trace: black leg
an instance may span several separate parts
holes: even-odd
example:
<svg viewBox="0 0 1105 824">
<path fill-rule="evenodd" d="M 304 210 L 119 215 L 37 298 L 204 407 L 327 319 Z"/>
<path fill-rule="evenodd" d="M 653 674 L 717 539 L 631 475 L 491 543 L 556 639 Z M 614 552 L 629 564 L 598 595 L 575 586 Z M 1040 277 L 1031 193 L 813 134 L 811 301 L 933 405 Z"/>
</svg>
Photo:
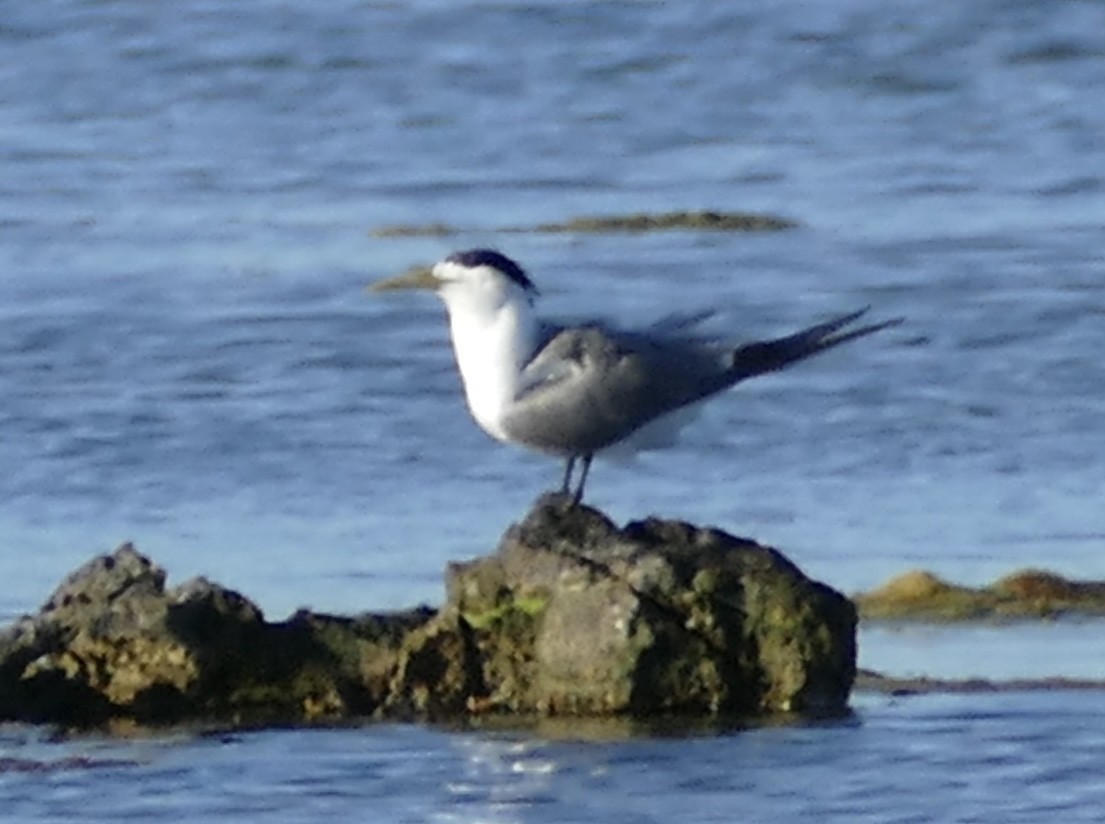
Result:
<svg viewBox="0 0 1105 824">
<path fill-rule="evenodd" d="M 578 505 L 582 500 L 585 485 L 593 457 L 590 453 L 583 456 L 582 470 L 578 486 L 573 498 L 573 505 Z"/>
<path fill-rule="evenodd" d="M 577 456 L 572 455 L 566 462 L 565 471 L 561 488 L 561 493 L 565 495 L 569 494 L 571 477 Z"/>
</svg>

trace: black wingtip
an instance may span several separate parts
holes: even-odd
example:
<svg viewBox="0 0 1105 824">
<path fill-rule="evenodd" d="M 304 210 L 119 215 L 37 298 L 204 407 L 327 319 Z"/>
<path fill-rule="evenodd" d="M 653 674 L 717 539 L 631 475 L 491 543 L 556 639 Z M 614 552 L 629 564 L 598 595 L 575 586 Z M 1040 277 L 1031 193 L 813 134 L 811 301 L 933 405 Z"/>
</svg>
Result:
<svg viewBox="0 0 1105 824">
<path fill-rule="evenodd" d="M 739 380 L 759 374 L 775 371 L 849 341 L 900 325 L 906 320 L 902 316 L 852 329 L 848 327 L 867 314 L 872 307 L 868 306 L 812 326 L 791 335 L 776 339 L 748 344 L 733 351 L 731 373 Z"/>
<path fill-rule="evenodd" d="M 820 340 L 825 349 L 847 341 L 866 336 L 885 329 L 897 327 L 905 322 L 905 318 L 900 316 L 879 322 L 852 329 L 842 329 L 844 327 L 866 314 L 869 307 L 854 314 L 844 323 L 832 331 L 841 333 L 837 334 L 831 333 Z"/>
</svg>

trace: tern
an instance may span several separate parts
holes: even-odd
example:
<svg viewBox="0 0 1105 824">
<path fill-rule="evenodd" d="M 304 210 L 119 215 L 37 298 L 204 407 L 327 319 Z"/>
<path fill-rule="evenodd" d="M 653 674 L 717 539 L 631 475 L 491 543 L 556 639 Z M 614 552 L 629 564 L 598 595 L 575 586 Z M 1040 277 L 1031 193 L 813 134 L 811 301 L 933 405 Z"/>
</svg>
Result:
<svg viewBox="0 0 1105 824">
<path fill-rule="evenodd" d="M 597 322 L 565 327 L 540 320 L 534 308 L 538 290 L 521 266 L 500 252 L 486 248 L 456 252 L 428 268 L 422 266 L 369 285 L 372 291 L 418 289 L 434 291 L 443 301 L 448 315 L 452 344 L 470 412 L 479 426 L 495 439 L 561 458 L 566 464 L 560 491 L 575 505 L 581 501 L 594 455 L 641 438 L 647 431 L 660 432 L 665 446 L 680 427 L 680 413 L 748 378 L 778 370 L 843 343 L 898 325 L 900 318 L 856 327 L 868 308 L 844 314 L 783 337 L 737 345 L 708 344 L 692 327 L 711 313 L 669 317 L 639 331 L 622 331 Z M 573 471 L 578 461 L 582 465 L 573 491 Z"/>
</svg>

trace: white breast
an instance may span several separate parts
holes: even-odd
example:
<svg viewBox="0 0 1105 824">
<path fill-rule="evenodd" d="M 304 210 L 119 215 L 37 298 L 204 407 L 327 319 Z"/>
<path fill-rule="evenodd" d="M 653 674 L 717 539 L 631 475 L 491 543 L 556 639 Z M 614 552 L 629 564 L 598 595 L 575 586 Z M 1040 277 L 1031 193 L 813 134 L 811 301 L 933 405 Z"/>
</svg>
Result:
<svg viewBox="0 0 1105 824">
<path fill-rule="evenodd" d="M 534 344 L 534 323 L 526 311 L 519 312 L 517 306 L 506 304 L 490 315 L 450 312 L 450 325 L 453 345 L 459 370 L 463 381 L 467 403 L 472 415 L 481 427 L 497 440 L 509 441 L 501 424 L 504 415 L 516 398 L 522 368 L 532 355 Z"/>
</svg>

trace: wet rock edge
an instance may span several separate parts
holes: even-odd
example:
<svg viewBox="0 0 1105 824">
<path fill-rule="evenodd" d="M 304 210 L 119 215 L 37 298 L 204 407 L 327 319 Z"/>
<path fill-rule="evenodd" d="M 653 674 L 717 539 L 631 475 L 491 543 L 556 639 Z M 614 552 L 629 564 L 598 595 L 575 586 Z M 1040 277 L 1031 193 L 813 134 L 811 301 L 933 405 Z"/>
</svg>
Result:
<svg viewBox="0 0 1105 824">
<path fill-rule="evenodd" d="M 659 728 L 668 722 L 682 728 L 752 719 L 845 714 L 855 671 L 855 610 L 847 597 L 807 577 L 776 550 L 716 530 L 651 517 L 619 528 L 601 513 L 586 507 L 571 509 L 551 495 L 506 532 L 496 552 L 447 569 L 448 597 L 443 607 L 341 617 L 303 610 L 283 621 L 267 622 L 259 608 L 242 594 L 200 578 L 169 588 L 163 570 L 129 544 L 87 563 L 64 580 L 37 615 L 25 616 L 0 632 L 0 719 L 78 727 L 187 724 L 237 728 L 358 723 L 368 720 L 406 720 L 450 724 L 532 723 L 534 719 L 622 719 Z"/>
</svg>

